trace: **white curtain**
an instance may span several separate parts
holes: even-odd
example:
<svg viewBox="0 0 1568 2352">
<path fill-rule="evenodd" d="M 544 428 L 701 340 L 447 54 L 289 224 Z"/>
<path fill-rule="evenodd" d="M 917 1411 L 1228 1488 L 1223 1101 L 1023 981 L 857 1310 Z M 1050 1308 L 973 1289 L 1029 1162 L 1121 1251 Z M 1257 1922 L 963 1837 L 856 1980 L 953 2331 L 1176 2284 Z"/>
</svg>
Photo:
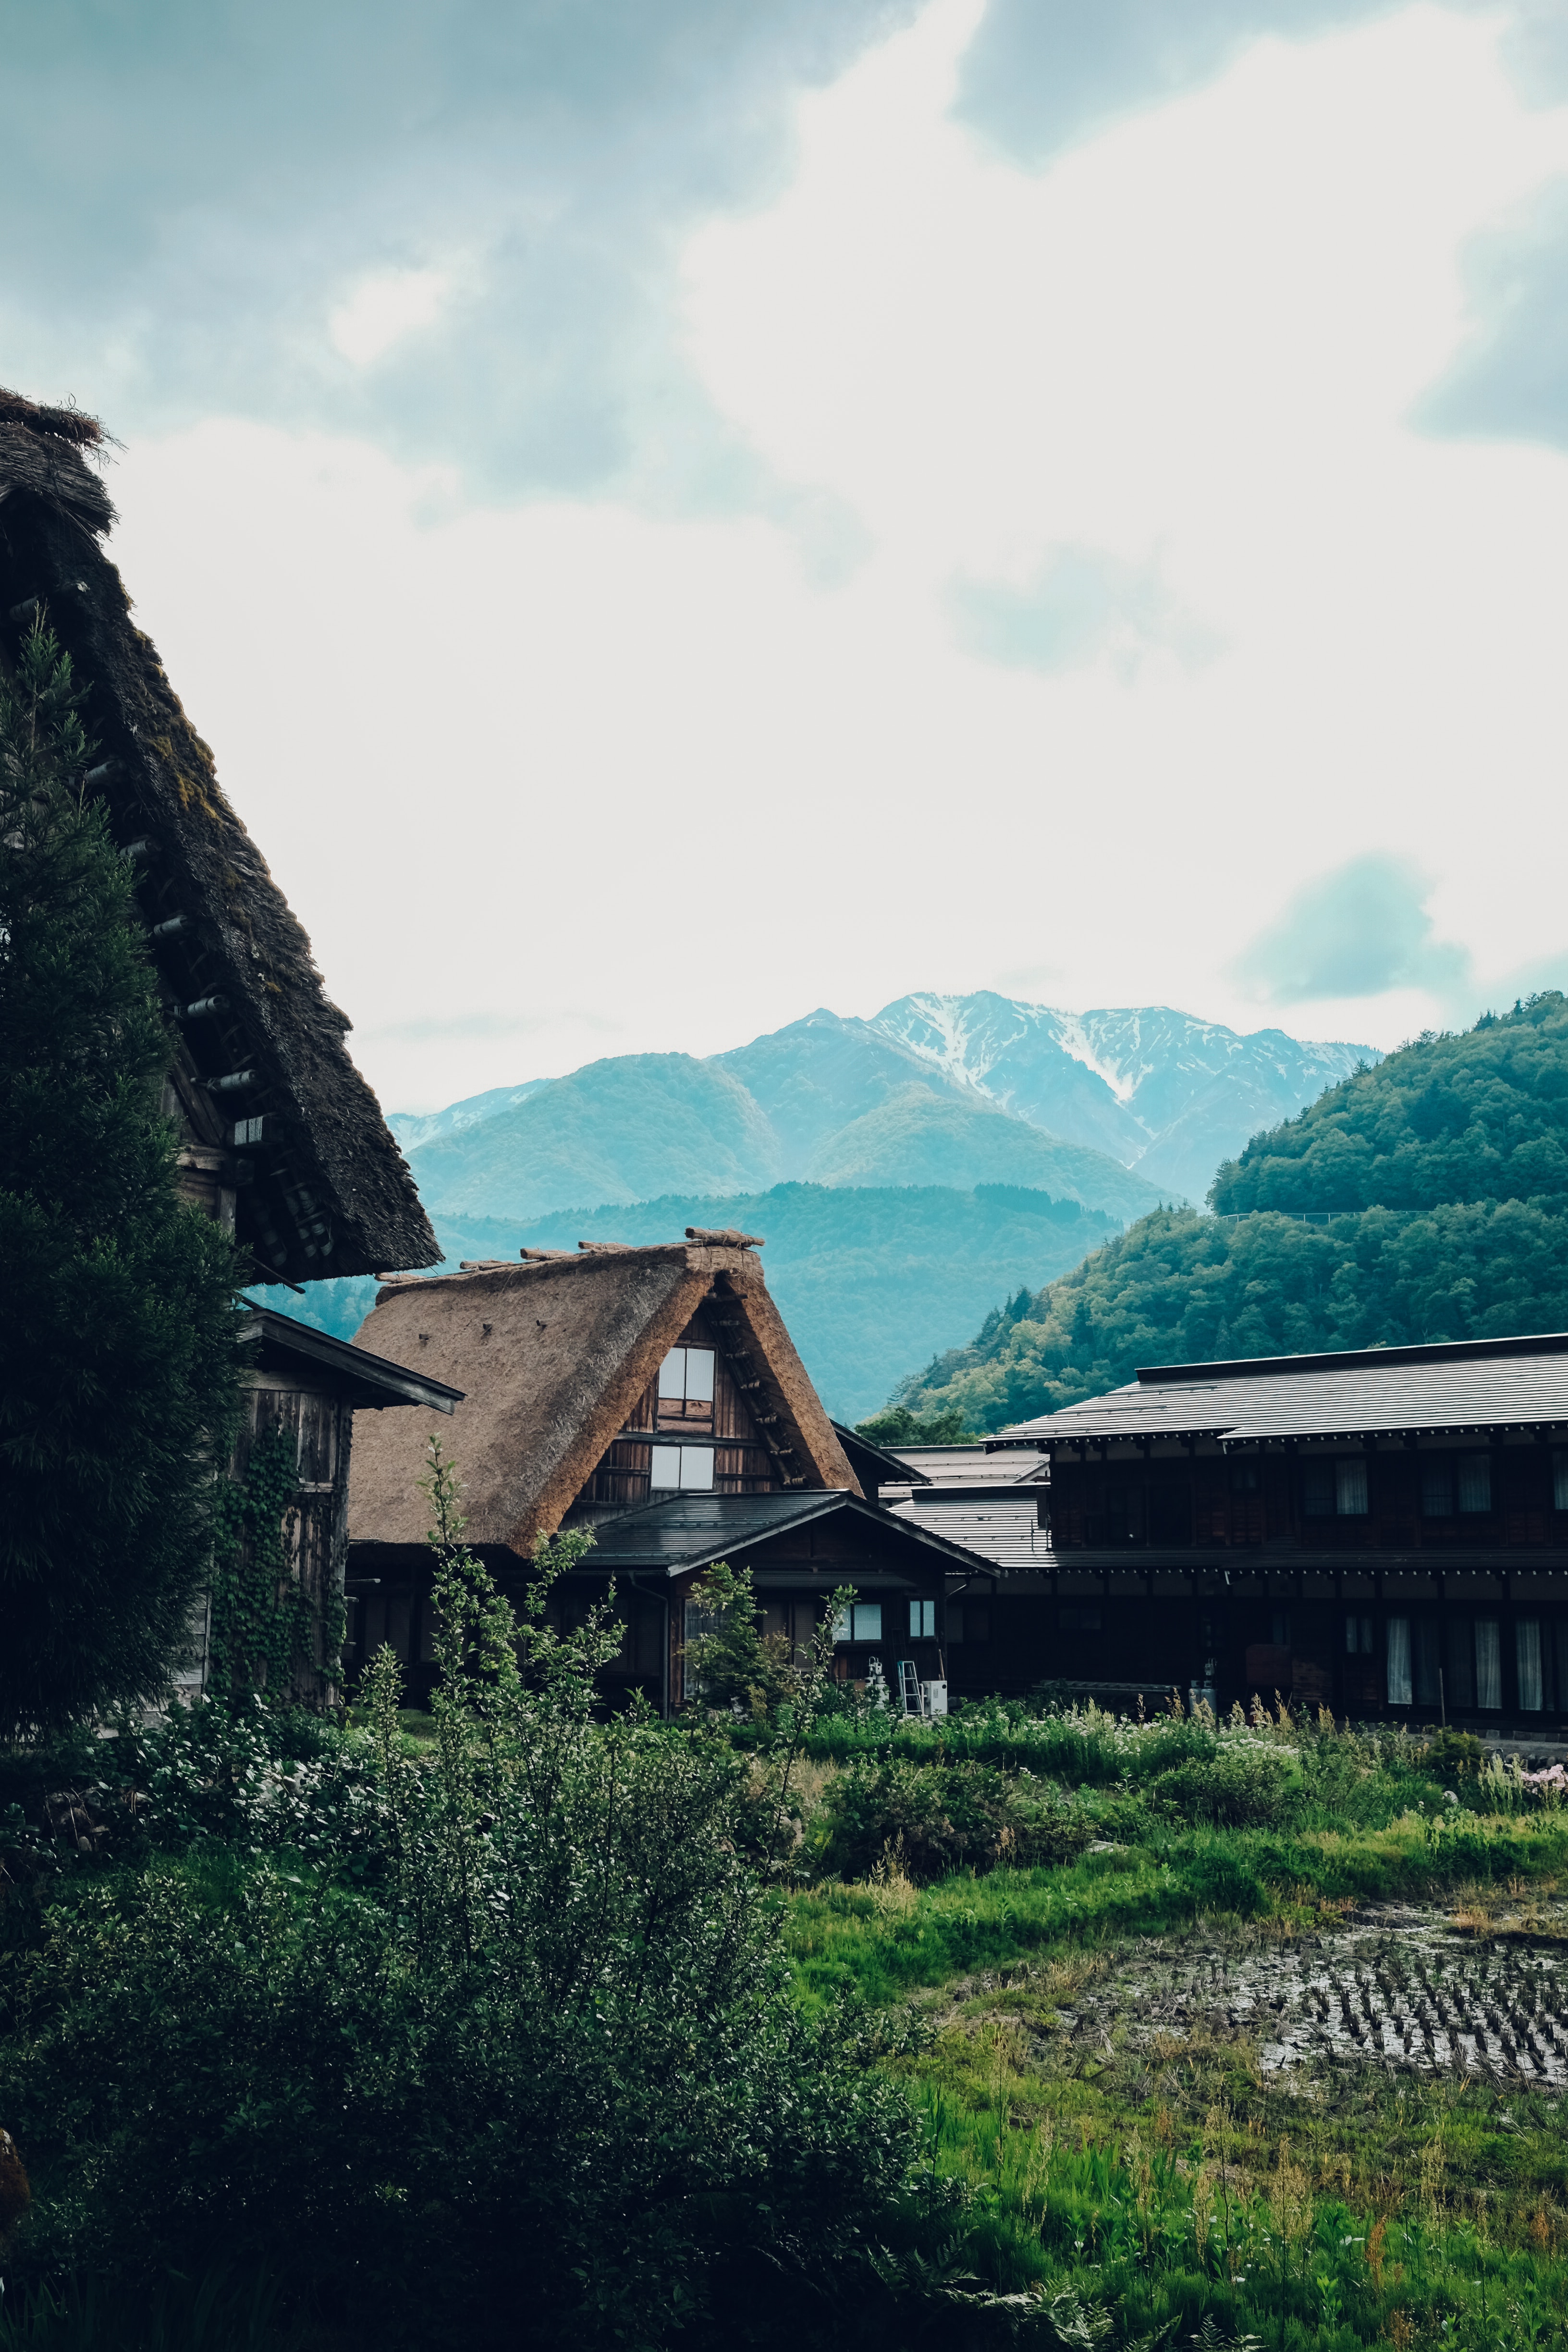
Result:
<svg viewBox="0 0 1568 2352">
<path fill-rule="evenodd" d="M 1410 1706 L 1412 1700 L 1410 1620 L 1403 1616 L 1388 1618 L 1385 1628 L 1387 1690 L 1388 1704 L 1392 1706 Z"/>
<path fill-rule="evenodd" d="M 1336 1463 L 1336 1496 L 1338 1515 L 1358 1516 L 1366 1514 L 1368 1509 L 1368 1485 L 1367 1465 L 1363 1458 L 1342 1456 Z"/>
<path fill-rule="evenodd" d="M 1499 1621 L 1478 1619 L 1475 1623 L 1476 1706 L 1479 1709 L 1497 1710 L 1501 1708 L 1500 1629 Z"/>
<path fill-rule="evenodd" d="M 1518 1703 L 1521 1711 L 1540 1712 L 1543 1706 L 1542 1644 L 1540 1620 L 1523 1619 L 1516 1622 L 1516 1655 L 1518 1677 Z"/>
</svg>

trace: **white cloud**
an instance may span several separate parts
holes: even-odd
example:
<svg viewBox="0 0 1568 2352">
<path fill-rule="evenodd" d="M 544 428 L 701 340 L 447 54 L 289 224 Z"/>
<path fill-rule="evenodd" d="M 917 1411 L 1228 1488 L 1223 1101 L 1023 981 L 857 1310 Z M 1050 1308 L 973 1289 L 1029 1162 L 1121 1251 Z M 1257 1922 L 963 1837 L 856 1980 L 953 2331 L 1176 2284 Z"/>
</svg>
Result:
<svg viewBox="0 0 1568 2352">
<path fill-rule="evenodd" d="M 1208 89 L 1125 123 L 1035 176 L 985 153 L 945 112 L 976 0 L 943 0 L 803 110 L 798 175 L 772 208 L 702 233 L 689 255 L 689 347 L 731 423 L 785 481 L 857 518 L 865 551 L 839 575 L 815 580 L 784 527 L 759 519 L 670 521 L 585 501 L 459 513 L 447 476 L 405 469 L 362 446 L 223 422 L 130 452 L 116 478 L 127 579 L 230 789 L 308 925 L 383 1094 L 416 1108 L 615 1050 L 712 1050 L 824 1003 L 863 1013 L 910 987 L 971 987 L 1047 968 L 1062 1003 L 1168 1003 L 1257 1025 L 1228 964 L 1301 878 L 1375 853 L 1419 856 L 1437 936 L 1470 950 L 1479 988 L 1563 940 L 1556 868 L 1568 577 L 1568 460 L 1546 450 L 1424 441 L 1404 420 L 1461 336 L 1461 242 L 1568 158 L 1565 117 L 1521 110 L 1496 62 L 1494 26 L 1421 6 L 1368 30 L 1298 47 L 1264 42 Z M 954 579 L 1024 594 L 1069 546 L 1118 593 L 1113 624 L 1067 668 L 1007 667 L 963 650 L 947 602 Z M 1411 990 L 1311 1008 L 1311 1026 L 1389 1043 L 1434 1015 Z"/>
<path fill-rule="evenodd" d="M 330 339 L 337 352 L 355 367 L 364 368 L 379 361 L 408 334 L 437 320 L 454 289 L 450 271 L 428 268 L 405 268 L 377 273 L 361 280 L 348 299 L 331 313 L 328 323 Z"/>
</svg>

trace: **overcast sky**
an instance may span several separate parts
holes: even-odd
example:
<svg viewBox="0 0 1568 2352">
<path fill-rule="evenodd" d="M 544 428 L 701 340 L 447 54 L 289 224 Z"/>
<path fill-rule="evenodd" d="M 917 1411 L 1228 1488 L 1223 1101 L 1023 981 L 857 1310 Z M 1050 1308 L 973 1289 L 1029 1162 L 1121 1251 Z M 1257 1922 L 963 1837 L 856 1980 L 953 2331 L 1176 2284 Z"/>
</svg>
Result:
<svg viewBox="0 0 1568 2352">
<path fill-rule="evenodd" d="M 1385 1045 L 1568 978 L 1563 805 L 1568 658 L 1568 9 L 1285 0 L 447 0 L 0 4 L 0 194 L 12 231 L 0 279 L 0 380 L 48 401 L 72 394 L 118 432 L 116 558 L 228 791 L 305 924 L 387 1108 L 420 1108 L 624 1050 L 715 1051 L 822 1005 L 865 1014 L 908 990 L 993 988 L 1071 1008 L 1161 1002 L 1235 1024 Z"/>
</svg>

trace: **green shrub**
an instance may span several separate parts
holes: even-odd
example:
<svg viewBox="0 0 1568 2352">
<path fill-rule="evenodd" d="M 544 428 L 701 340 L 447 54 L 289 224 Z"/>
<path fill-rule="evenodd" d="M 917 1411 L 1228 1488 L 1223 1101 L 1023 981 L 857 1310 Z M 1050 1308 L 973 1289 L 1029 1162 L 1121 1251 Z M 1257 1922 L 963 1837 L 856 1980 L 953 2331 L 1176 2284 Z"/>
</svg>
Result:
<svg viewBox="0 0 1568 2352">
<path fill-rule="evenodd" d="M 1420 1757 L 1425 1767 L 1449 1785 L 1456 1785 L 1461 1779 L 1478 1776 L 1488 1760 L 1488 1749 L 1478 1736 L 1445 1726 L 1429 1736 Z"/>
<path fill-rule="evenodd" d="M 891 1852 L 910 1877 L 926 1883 L 963 1869 L 984 1871 L 1003 1864 L 1026 1868 L 1075 1859 L 1096 1836 L 1091 1821 L 1027 1773 L 1009 1778 L 994 1768 L 970 1761 L 929 1765 L 897 1756 L 881 1761 L 857 1759 L 830 1784 L 823 1805 L 826 1833 L 823 1857 L 828 1867 L 845 1877 L 863 1876 Z"/>
<path fill-rule="evenodd" d="M 1210 1758 L 1188 1761 L 1160 1773 L 1152 1782 L 1152 1793 L 1186 1820 L 1234 1827 L 1280 1826 L 1300 1810 L 1303 1793 L 1299 1759 L 1289 1750 L 1258 1741 L 1235 1739 L 1221 1744 Z"/>
<path fill-rule="evenodd" d="M 518 1622 L 474 1560 L 448 1542 L 437 1581 L 439 1668 L 432 1744 L 417 1750 L 400 1732 L 398 1668 L 384 1650 L 370 1677 L 371 1738 L 344 1750 L 363 1801 L 339 1808 L 286 1785 L 336 1768 L 267 1753 L 264 1716 L 223 1737 L 216 1822 L 203 1811 L 201 1723 L 176 1728 L 168 1811 L 201 1833 L 190 1859 L 154 1854 L 144 1868 L 68 1873 L 44 1912 L 41 1934 L 0 1973 L 0 2107 L 32 2173 L 36 2206 L 6 2263 L 28 2293 L 79 2273 L 120 2281 L 133 2294 L 163 2270 L 269 2269 L 289 2298 L 389 2342 L 655 2344 L 700 2321 L 714 2294 L 824 2280 L 892 2227 L 921 2143 L 902 2093 L 874 2069 L 879 2043 L 838 2010 L 809 2021 L 791 2000 L 776 1907 L 739 1849 L 742 1760 L 711 1735 L 669 1728 L 644 1714 L 596 1726 L 594 1675 L 620 1638 L 597 1612 L 571 1637 L 552 1636 L 543 1616 L 553 1559 L 546 1559 Z M 299 1834 L 321 1813 L 319 1843 Z"/>
</svg>

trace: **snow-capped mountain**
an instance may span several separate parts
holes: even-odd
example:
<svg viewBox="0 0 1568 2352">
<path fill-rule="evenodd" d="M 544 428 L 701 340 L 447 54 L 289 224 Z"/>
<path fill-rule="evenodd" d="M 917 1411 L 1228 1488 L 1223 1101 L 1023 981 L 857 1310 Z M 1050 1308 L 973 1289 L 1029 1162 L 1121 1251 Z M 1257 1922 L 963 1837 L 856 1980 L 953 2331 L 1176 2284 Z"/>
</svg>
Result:
<svg viewBox="0 0 1568 2352">
<path fill-rule="evenodd" d="M 915 1055 L 953 1086 L 972 1087 L 1009 1111 L 1060 1137 L 1107 1151 L 1155 1185 L 1201 1202 L 1220 1160 L 1236 1153 L 1251 1134 L 1289 1118 L 1363 1063 L 1382 1059 L 1374 1048 L 1350 1043 L 1300 1041 L 1275 1028 L 1245 1034 L 1163 1006 L 1096 1010 L 1079 1013 L 979 992 L 961 996 L 912 993 L 885 1007 L 868 1026 Z"/>
</svg>

